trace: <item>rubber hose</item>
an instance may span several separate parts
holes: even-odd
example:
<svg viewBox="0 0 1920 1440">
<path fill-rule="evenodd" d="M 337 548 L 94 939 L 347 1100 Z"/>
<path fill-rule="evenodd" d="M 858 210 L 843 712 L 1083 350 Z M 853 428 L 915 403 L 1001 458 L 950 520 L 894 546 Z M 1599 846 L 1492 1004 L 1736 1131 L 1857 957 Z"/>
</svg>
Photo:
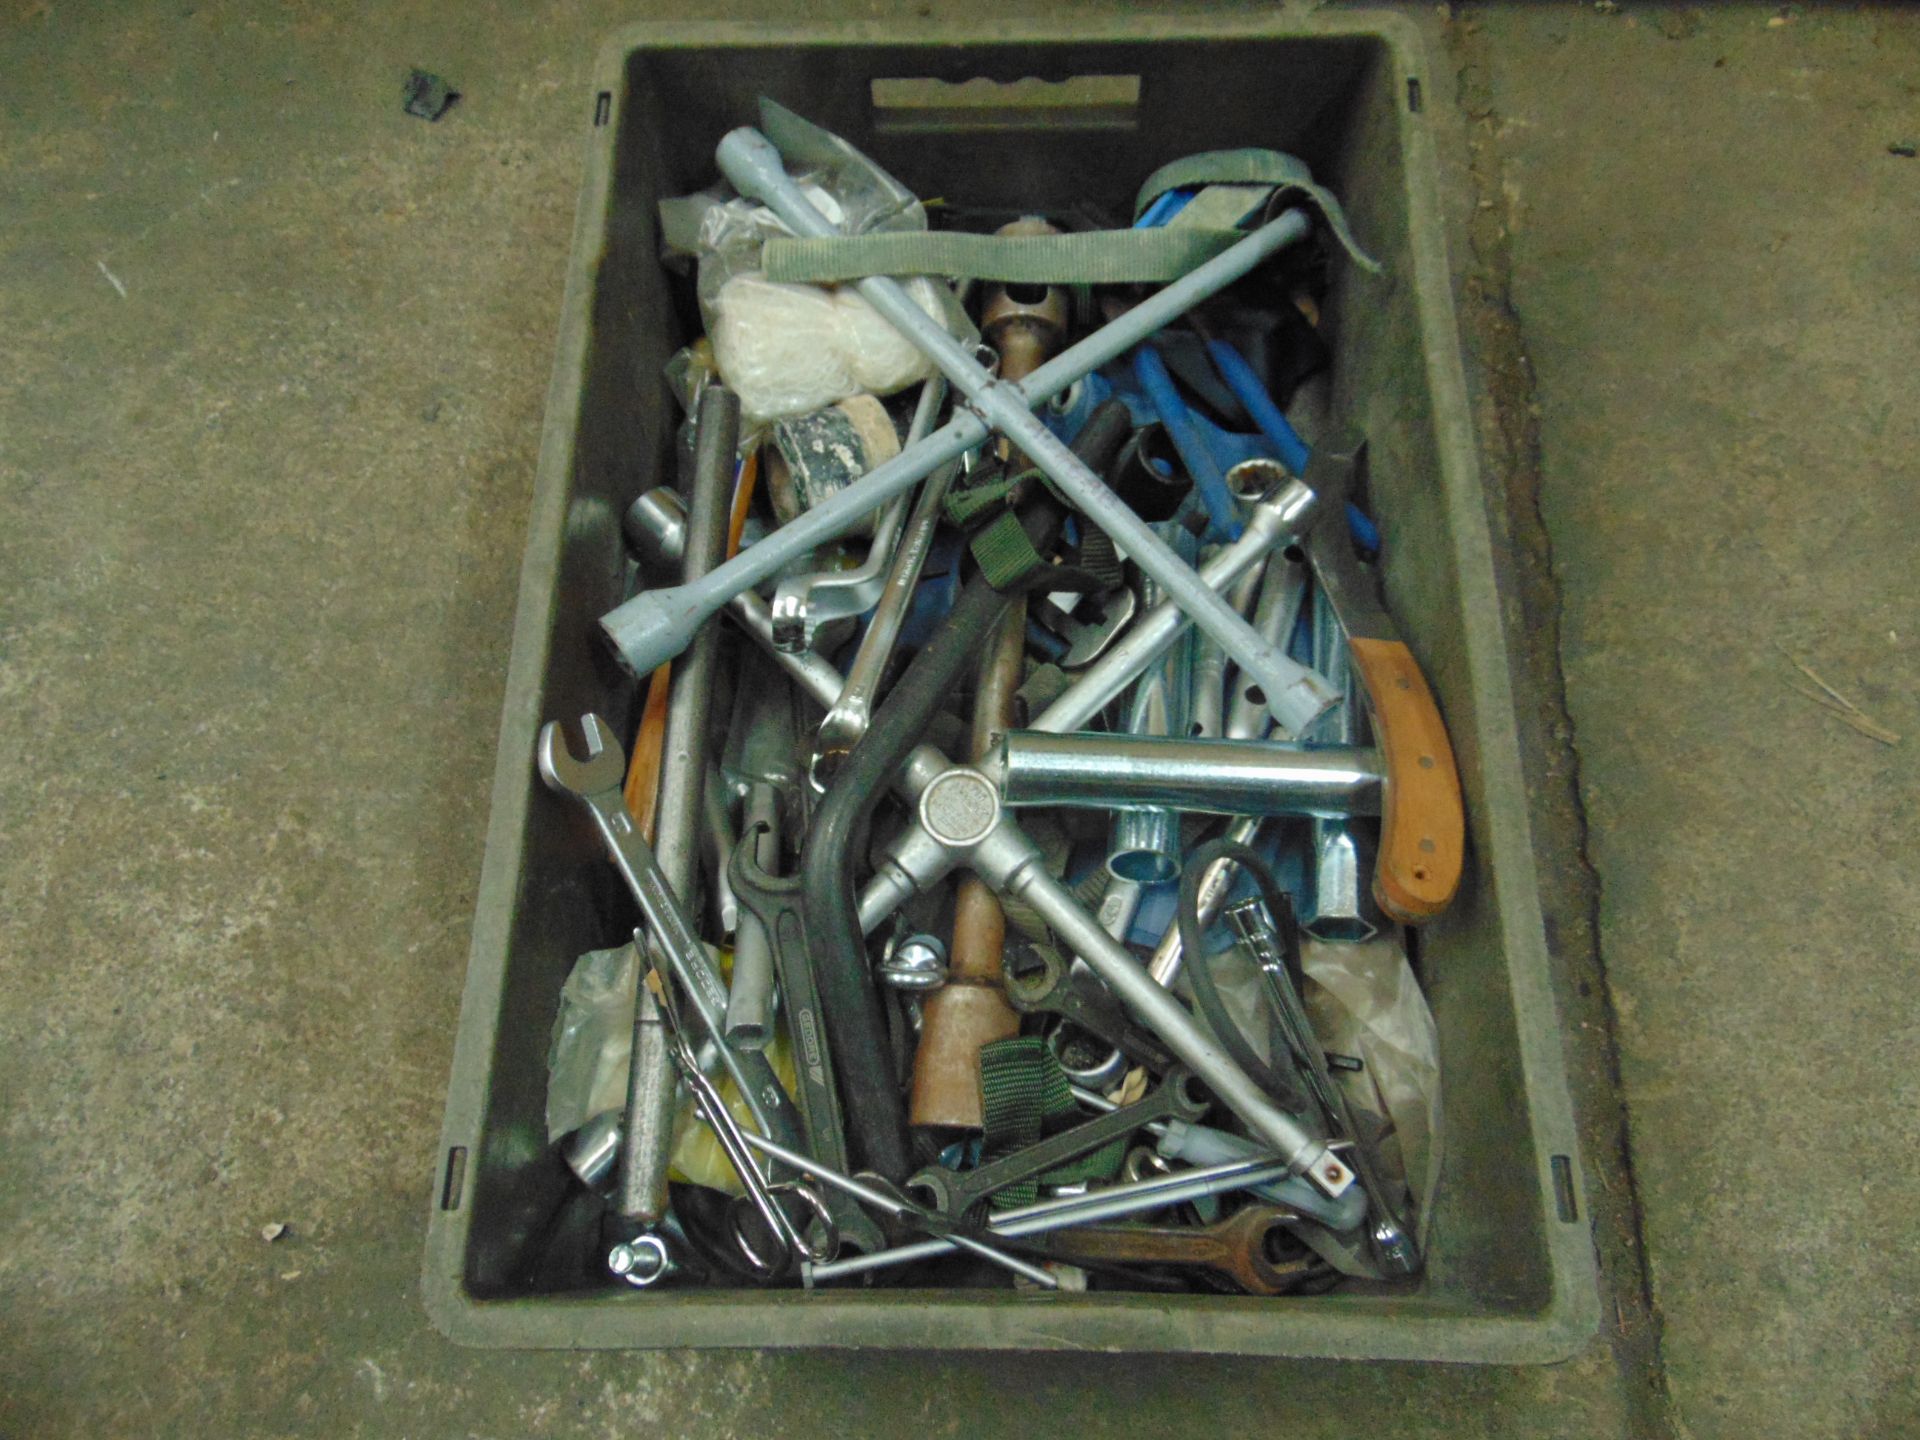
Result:
<svg viewBox="0 0 1920 1440">
<path fill-rule="evenodd" d="M 854 877 L 857 843 L 876 805 L 970 665 L 978 664 L 981 639 L 996 628 L 1009 600 L 976 572 L 965 583 L 953 611 L 875 711 L 866 734 L 845 759 L 817 809 L 803 846 L 801 869 L 806 946 L 816 974 L 822 1013 L 837 1074 L 850 1150 L 856 1163 L 898 1182 L 910 1172 L 904 1099 L 890 1063 L 884 1014 L 872 979 L 858 917 Z M 1114 400 L 1094 412 L 1073 444 L 1074 454 L 1096 474 L 1104 474 L 1116 457 L 1131 425 L 1124 405 Z M 1044 556 L 1058 543 L 1066 515 L 1045 489 L 1034 486 L 1034 495 L 1018 512 L 1036 551 Z"/>
<path fill-rule="evenodd" d="M 1198 913 L 1199 893 L 1206 870 L 1217 860 L 1228 859 L 1240 865 L 1253 879 L 1272 915 L 1292 917 L 1291 903 L 1262 857 L 1249 846 L 1222 835 L 1194 849 L 1181 875 L 1177 907 L 1177 923 L 1187 961 L 1186 972 L 1194 999 L 1216 1037 L 1240 1067 L 1282 1107 L 1297 1114 L 1306 1112 L 1310 1103 L 1299 1085 L 1275 1066 L 1260 1059 L 1225 1006 L 1202 947 L 1203 935 Z"/>
</svg>

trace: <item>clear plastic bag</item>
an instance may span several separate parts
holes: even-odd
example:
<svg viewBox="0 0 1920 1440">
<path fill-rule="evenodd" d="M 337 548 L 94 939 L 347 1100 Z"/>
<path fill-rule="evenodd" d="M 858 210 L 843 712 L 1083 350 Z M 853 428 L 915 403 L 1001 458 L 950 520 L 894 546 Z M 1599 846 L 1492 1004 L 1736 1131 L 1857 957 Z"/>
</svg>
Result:
<svg viewBox="0 0 1920 1440">
<path fill-rule="evenodd" d="M 669 263 L 697 261 L 696 293 L 719 373 L 740 398 L 748 432 L 775 419 L 817 411 L 855 394 L 890 395 L 935 373 L 933 365 L 850 287 L 778 283 L 765 278 L 759 261 L 766 239 L 791 233 L 768 208 L 710 190 L 660 203 L 663 256 Z M 845 142 L 775 105 L 764 103 L 761 126 L 801 175 L 797 182 L 805 194 L 845 234 L 927 229 L 926 213 L 917 198 Z M 957 336 L 971 328 L 948 286 L 925 276 L 906 281 L 908 291 L 923 310 Z"/>
<path fill-rule="evenodd" d="M 1441 1163 L 1441 1093 L 1437 1035 L 1430 1012 L 1398 938 L 1389 936 L 1360 944 L 1322 942 L 1303 936 L 1303 969 L 1309 982 L 1302 997 L 1318 1039 L 1329 1052 L 1360 1059 L 1360 1071 L 1334 1070 L 1357 1120 L 1374 1139 L 1389 1180 L 1405 1185 L 1424 1228 Z M 1209 958 L 1221 998 L 1251 1047 L 1264 1060 L 1271 1060 L 1266 1003 L 1261 981 L 1251 958 L 1238 945 Z"/>
<path fill-rule="evenodd" d="M 597 1114 L 624 1110 L 631 1052 L 637 955 L 633 944 L 580 955 L 563 988 L 550 1044 L 547 1125 L 549 1142 L 558 1141 Z M 744 1190 L 711 1129 L 696 1119 L 691 1101 L 683 1091 L 677 1101 L 669 1173 L 675 1178 L 739 1195 Z M 765 1052 L 784 1088 L 792 1095 L 797 1083 L 791 1053 L 782 1027 Z M 724 1102 L 742 1124 L 753 1125 L 753 1114 L 729 1076 L 716 1078 Z M 730 968 L 731 954 L 719 951 L 716 958 L 723 974 Z"/>
<path fill-rule="evenodd" d="M 559 1140 L 595 1115 L 624 1107 L 631 1042 L 637 959 L 633 944 L 588 953 L 580 956 L 563 987 L 549 1049 L 548 1066 L 547 1126 L 549 1141 Z"/>
</svg>

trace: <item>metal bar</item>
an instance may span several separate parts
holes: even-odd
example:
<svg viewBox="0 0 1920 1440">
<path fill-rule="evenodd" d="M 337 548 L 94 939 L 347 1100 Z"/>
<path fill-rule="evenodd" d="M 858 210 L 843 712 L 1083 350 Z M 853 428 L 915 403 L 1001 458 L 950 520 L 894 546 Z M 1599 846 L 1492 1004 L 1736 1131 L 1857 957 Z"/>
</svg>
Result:
<svg viewBox="0 0 1920 1440">
<path fill-rule="evenodd" d="M 1159 604 L 1135 621 L 1124 636 L 1030 723 L 1029 729 L 1056 732 L 1081 730 L 1193 622 L 1176 603 Z M 1298 481 L 1291 481 L 1255 505 L 1242 536 L 1207 560 L 1198 571 L 1201 581 L 1222 592 L 1263 559 L 1305 519 L 1315 499 L 1312 491 Z"/>
<path fill-rule="evenodd" d="M 1206 633 L 1213 635 L 1245 671 L 1259 677 L 1276 719 L 1298 731 L 1338 698 L 1319 676 L 1267 642 L 1217 594 L 1031 412 L 1033 401 L 1023 387 L 1001 382 L 917 303 L 898 281 L 874 275 L 854 283 L 860 294 L 914 346 L 927 355 L 983 416 L 1039 468 L 1146 573 L 1162 584 Z M 756 130 L 744 126 L 726 135 L 716 152 L 720 169 L 743 195 L 765 203 L 789 228 L 804 236 L 829 237 L 842 233 L 787 174 L 778 150 Z M 1305 216 L 1291 210 L 1174 285 L 1180 286 L 1226 262 L 1256 251 L 1262 236 L 1275 249 L 1305 234 Z"/>
<path fill-rule="evenodd" d="M 1069 735 L 1016 731 L 1004 736 L 993 766 L 1006 805 L 1125 809 L 1166 806 L 1185 811 L 1237 815 L 1375 815 L 1380 809 L 1382 770 L 1377 751 L 1344 747 L 1306 748 L 1269 742 L 1163 738 L 1093 732 Z"/>
<path fill-rule="evenodd" d="M 1270 1183 L 1287 1175 L 1285 1164 L 1241 1161 L 1161 1177 L 1084 1196 L 1067 1197 L 1002 1212 L 988 1220 L 993 1234 L 1014 1238 L 1102 1220 L 1119 1218 L 1146 1210 Z M 949 1239 L 937 1238 L 823 1264 L 802 1264 L 803 1281 L 807 1286 L 939 1255 L 953 1248 Z"/>
<path fill-rule="evenodd" d="M 696 637 L 685 659 L 673 669 L 659 783 L 655 856 L 667 884 L 690 914 L 692 905 L 705 797 L 710 707 L 721 635 L 709 627 Z M 626 1112 L 614 1207 L 623 1216 L 652 1224 L 666 1214 L 674 1096 L 671 1052 L 661 1042 L 657 1009 L 645 993 L 636 993 Z M 683 582 L 696 582 L 724 558 L 740 413 L 737 397 L 721 386 L 709 385 L 698 401 L 692 490 L 682 561 Z M 646 968 L 636 967 L 636 984 Z"/>
</svg>

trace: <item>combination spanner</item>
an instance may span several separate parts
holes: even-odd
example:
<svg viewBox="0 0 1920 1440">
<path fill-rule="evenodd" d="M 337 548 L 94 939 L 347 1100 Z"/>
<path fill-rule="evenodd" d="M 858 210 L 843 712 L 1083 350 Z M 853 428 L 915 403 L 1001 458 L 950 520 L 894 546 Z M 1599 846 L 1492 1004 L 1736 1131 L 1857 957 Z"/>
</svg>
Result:
<svg viewBox="0 0 1920 1440">
<path fill-rule="evenodd" d="M 952 1219 L 962 1218 L 995 1192 L 1026 1180 L 1034 1179 L 1159 1120 L 1197 1121 L 1210 1109 L 1211 1100 L 1200 1092 L 1191 1073 L 1177 1067 L 1143 1100 L 1092 1118 L 966 1172 L 959 1172 L 937 1165 L 921 1169 L 907 1182 L 908 1193 L 926 1197 L 931 1207 Z"/>
<path fill-rule="evenodd" d="M 763 1054 L 740 1051 L 723 1039 L 728 989 L 627 810 L 622 791 L 627 762 L 622 748 L 600 716 L 589 712 L 580 721 L 587 754 L 583 760 L 571 753 L 559 721 L 543 725 L 537 743 L 537 766 L 544 781 L 553 791 L 575 797 L 590 813 L 613 861 L 645 917 L 657 946 L 699 1013 L 724 1066 L 748 1104 L 758 1128 L 788 1143 L 799 1141 L 800 1117 Z"/>
</svg>

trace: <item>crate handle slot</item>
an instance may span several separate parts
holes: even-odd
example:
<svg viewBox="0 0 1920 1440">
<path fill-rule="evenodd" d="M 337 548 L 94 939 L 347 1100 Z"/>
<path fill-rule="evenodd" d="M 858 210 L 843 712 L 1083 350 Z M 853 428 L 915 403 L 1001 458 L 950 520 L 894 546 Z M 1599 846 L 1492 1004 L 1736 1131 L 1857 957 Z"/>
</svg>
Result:
<svg viewBox="0 0 1920 1440">
<path fill-rule="evenodd" d="M 1137 75 L 1084 75 L 1053 81 L 1031 76 L 1003 82 L 980 75 L 957 83 L 932 77 L 875 78 L 869 83 L 874 127 L 879 133 L 1082 130 L 1132 130 L 1138 127 L 1142 78 Z"/>
</svg>

